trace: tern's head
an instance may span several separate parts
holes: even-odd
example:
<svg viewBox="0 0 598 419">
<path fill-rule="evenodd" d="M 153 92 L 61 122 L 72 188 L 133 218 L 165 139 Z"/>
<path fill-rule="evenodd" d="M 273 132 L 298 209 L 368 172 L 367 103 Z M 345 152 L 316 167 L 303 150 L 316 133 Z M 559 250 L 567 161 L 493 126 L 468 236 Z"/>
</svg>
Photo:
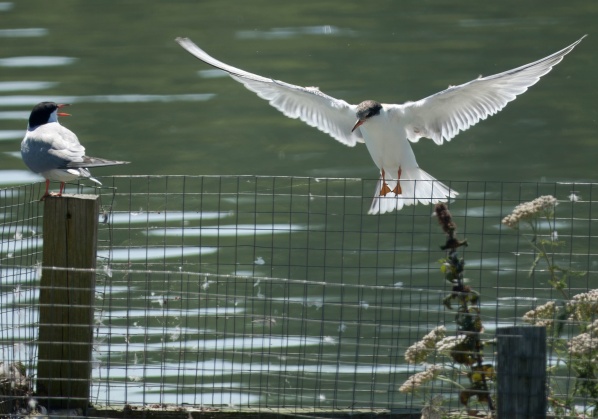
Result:
<svg viewBox="0 0 598 419">
<path fill-rule="evenodd" d="M 63 112 L 58 112 L 62 107 L 69 106 L 68 104 L 59 104 L 52 102 L 41 102 L 34 107 L 30 115 L 29 120 L 29 127 L 31 128 L 48 123 L 54 122 L 58 122 L 58 116 L 69 116 L 71 115 Z"/>
<path fill-rule="evenodd" d="M 381 103 L 371 100 L 367 100 L 360 103 L 357 107 L 356 115 L 358 119 L 356 123 L 352 129 L 352 132 L 360 126 L 370 118 L 379 114 L 382 107 Z"/>
</svg>

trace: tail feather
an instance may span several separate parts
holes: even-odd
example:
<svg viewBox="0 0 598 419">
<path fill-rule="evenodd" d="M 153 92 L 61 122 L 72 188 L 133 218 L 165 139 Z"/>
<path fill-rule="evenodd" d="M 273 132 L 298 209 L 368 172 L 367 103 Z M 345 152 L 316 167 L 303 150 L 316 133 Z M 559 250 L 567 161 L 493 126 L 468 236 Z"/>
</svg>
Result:
<svg viewBox="0 0 598 419">
<path fill-rule="evenodd" d="M 109 166 L 125 164 L 129 164 L 131 162 L 123 161 L 116 161 L 99 158 L 86 156 L 83 156 L 83 160 L 79 162 L 69 162 L 67 165 L 68 168 L 87 168 L 94 167 Z"/>
<path fill-rule="evenodd" d="M 380 192 L 382 183 L 382 177 L 377 183 L 374 199 L 367 214 L 382 214 L 396 210 L 400 210 L 405 206 L 420 204 L 434 204 L 440 202 L 446 201 L 457 196 L 459 193 L 451 189 L 436 179 L 420 168 L 413 168 L 409 169 L 403 169 L 400 184 L 402 192 L 399 196 L 392 192 L 384 196 L 380 196 Z M 397 180 L 385 179 L 391 190 L 395 188 L 397 184 Z"/>
<path fill-rule="evenodd" d="M 100 185 L 102 185 L 100 181 L 93 177 L 92 177 L 90 171 L 85 168 L 72 168 L 70 169 L 66 169 L 67 172 L 77 177 L 80 177 L 87 178 Z"/>
</svg>

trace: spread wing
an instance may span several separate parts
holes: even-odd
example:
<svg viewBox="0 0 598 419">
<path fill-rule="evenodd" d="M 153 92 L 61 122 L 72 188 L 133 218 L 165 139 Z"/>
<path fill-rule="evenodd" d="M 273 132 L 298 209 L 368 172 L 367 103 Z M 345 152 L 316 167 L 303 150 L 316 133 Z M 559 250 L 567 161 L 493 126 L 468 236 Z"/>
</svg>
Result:
<svg viewBox="0 0 598 419">
<path fill-rule="evenodd" d="M 409 102 L 403 105 L 395 105 L 395 109 L 401 113 L 406 120 L 407 138 L 413 142 L 417 142 L 421 137 L 432 138 L 438 145 L 445 141 L 449 141 L 459 133 L 503 109 L 508 103 L 524 92 L 531 86 L 538 82 L 541 77 L 546 74 L 582 41 L 585 36 L 573 44 L 549 56 L 534 62 L 511 70 L 487 77 L 482 77 L 464 84 L 452 87 L 416 102 Z"/>
<path fill-rule="evenodd" d="M 260 97 L 268 101 L 274 107 L 290 118 L 297 118 L 308 124 L 328 134 L 345 145 L 353 146 L 358 142 L 364 142 L 363 138 L 359 130 L 351 131 L 356 119 L 356 106 L 324 94 L 315 87 L 302 87 L 250 73 L 226 64 L 212 57 L 187 38 L 177 38 L 176 41 L 186 50 L 197 58 L 212 66 L 227 72 L 234 79 L 241 83 L 248 89 L 256 93 Z"/>
</svg>

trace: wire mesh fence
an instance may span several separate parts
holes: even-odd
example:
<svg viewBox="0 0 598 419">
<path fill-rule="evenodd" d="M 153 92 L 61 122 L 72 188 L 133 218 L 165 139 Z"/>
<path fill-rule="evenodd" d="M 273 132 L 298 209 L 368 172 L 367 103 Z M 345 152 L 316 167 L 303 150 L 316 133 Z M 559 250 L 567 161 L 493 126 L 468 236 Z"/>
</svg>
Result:
<svg viewBox="0 0 598 419">
<path fill-rule="evenodd" d="M 367 215 L 374 181 L 285 177 L 223 176 L 138 176 L 103 178 L 104 188 L 90 189 L 78 184 L 77 191 L 101 195 L 98 248 L 91 402 L 95 406 L 182 406 L 313 409 L 386 409 L 390 411 L 457 410 L 463 407 L 464 389 L 476 380 L 452 356 L 427 348 L 431 355 L 424 363 L 410 363 L 404 358 L 408 349 L 441 325 L 445 336 L 459 335 L 464 325 L 455 322 L 458 305 L 446 300 L 455 287 L 446 278 L 445 236 L 429 206 L 408 206 L 399 212 L 377 216 Z M 494 365 L 496 328 L 531 323 L 549 326 L 549 409 L 566 417 L 582 412 L 595 415 L 598 386 L 595 363 L 598 355 L 598 298 L 596 294 L 598 210 L 598 184 L 453 182 L 449 185 L 461 193 L 449 206 L 460 236 L 469 244 L 457 250 L 465 262 L 464 282 L 478 296 L 475 309 L 484 346 L 484 365 Z M 43 241 L 41 192 L 39 184 L 0 190 L 0 356 L 0 395 L 15 394 L 15 386 L 24 389 L 18 402 L 2 400 L 6 413 L 25 407 L 35 392 L 38 342 L 40 279 Z M 515 206 L 547 194 L 559 199 L 552 213 L 514 230 L 500 222 Z M 430 365 L 439 366 L 431 380 L 405 392 L 404 383 L 415 374 L 430 370 Z M 483 400 L 471 397 L 469 408 L 488 409 Z"/>
</svg>

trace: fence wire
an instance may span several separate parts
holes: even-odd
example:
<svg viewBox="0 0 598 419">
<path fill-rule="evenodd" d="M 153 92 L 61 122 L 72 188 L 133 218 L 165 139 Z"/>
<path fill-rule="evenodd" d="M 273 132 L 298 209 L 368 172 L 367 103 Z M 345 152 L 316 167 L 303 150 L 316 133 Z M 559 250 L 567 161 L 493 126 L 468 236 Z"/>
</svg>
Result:
<svg viewBox="0 0 598 419">
<path fill-rule="evenodd" d="M 455 311 L 447 308 L 445 299 L 452 289 L 441 270 L 445 237 L 429 206 L 409 206 L 398 212 L 377 216 L 367 215 L 374 182 L 358 179 L 234 176 L 137 176 L 102 178 L 102 189 L 77 185 L 77 191 L 101 195 L 91 401 L 96 406 L 182 406 L 317 409 L 455 410 L 462 407 L 459 387 L 448 380 L 433 380 L 414 392 L 400 391 L 408 378 L 435 363 L 442 364 L 453 381 L 464 385 L 471 379 L 448 357 L 437 354 L 425 364 L 408 364 L 405 351 L 438 326 L 446 326 L 446 335 L 456 335 Z M 494 364 L 494 339 L 497 327 L 525 324 L 523 318 L 552 327 L 550 350 L 551 410 L 569 415 L 572 407 L 594 414 L 598 385 L 593 367 L 577 361 L 570 343 L 585 332 L 589 338 L 582 360 L 598 360 L 598 324 L 592 329 L 598 313 L 598 295 L 591 294 L 597 283 L 598 184 L 477 182 L 452 182 L 450 186 L 461 193 L 449 206 L 460 236 L 469 242 L 458 254 L 465 259 L 466 284 L 478 293 L 485 362 Z M 0 381 L 9 366 L 20 365 L 24 383 L 35 392 L 39 288 L 42 271 L 42 209 L 40 184 L 0 190 L 0 356 Z M 546 194 L 559 199 L 552 216 L 537 221 L 536 230 L 509 228 L 500 222 L 517 205 Z M 547 315 L 528 314 L 553 302 L 556 309 Z M 575 308 L 591 310 L 576 319 Z M 565 317 L 557 308 L 571 307 Z M 585 376 L 574 368 L 585 365 Z M 575 303 L 586 298 L 590 306 Z"/>
</svg>

